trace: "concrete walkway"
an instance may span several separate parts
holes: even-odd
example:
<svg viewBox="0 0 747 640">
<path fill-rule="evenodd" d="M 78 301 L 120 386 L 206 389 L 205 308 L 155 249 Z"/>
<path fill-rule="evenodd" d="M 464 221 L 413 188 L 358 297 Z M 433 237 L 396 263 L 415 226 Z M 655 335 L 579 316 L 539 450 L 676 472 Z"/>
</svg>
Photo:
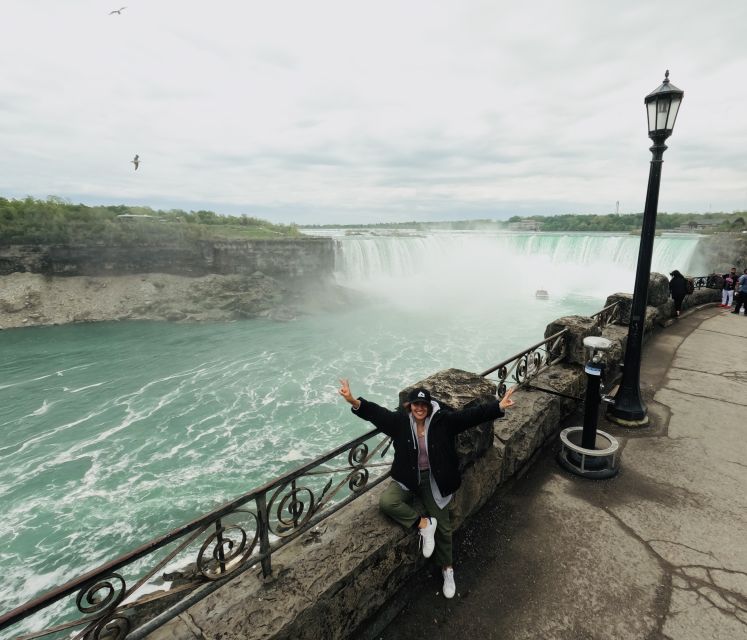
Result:
<svg viewBox="0 0 747 640">
<path fill-rule="evenodd" d="M 455 549 L 457 596 L 449 602 L 440 595 L 440 570 L 422 571 L 402 597 L 408 604 L 377 637 L 385 640 L 430 639 L 478 640 L 627 640 L 730 640 L 747 639 L 747 320 L 712 307 L 688 313 L 672 326 L 659 332 L 646 346 L 641 378 L 653 426 L 636 432 L 614 428 L 602 418 L 599 426 L 619 438 L 623 447 L 620 476 L 607 481 L 589 481 L 566 473 L 554 460 L 556 447 L 543 452 L 524 476 L 491 500 L 466 529 L 457 533 Z"/>
</svg>

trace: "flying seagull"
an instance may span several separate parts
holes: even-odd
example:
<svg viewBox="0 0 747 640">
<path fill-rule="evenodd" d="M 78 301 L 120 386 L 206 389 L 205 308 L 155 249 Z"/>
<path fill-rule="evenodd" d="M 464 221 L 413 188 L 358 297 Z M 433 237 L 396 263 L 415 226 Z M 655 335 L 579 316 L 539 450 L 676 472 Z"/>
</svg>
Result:
<svg viewBox="0 0 747 640">
<path fill-rule="evenodd" d="M 140 163 L 139 156 L 140 155 L 136 154 L 133 159 L 133 160 L 129 161 L 134 164 L 135 171 L 136 170 L 137 170 L 139 166 Z"/>
<path fill-rule="evenodd" d="M 109 15 L 116 14 L 121 15 L 121 12 L 128 7 L 124 6 L 120 8 L 119 9 L 110 11 Z"/>
</svg>

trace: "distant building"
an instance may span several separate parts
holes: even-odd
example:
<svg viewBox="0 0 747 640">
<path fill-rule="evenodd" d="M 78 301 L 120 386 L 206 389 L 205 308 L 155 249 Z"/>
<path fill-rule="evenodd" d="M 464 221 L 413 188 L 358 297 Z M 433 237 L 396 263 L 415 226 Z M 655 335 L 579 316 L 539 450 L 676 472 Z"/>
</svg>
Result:
<svg viewBox="0 0 747 640">
<path fill-rule="evenodd" d="M 508 226 L 509 230 L 518 231 L 541 231 L 541 223 L 534 220 L 525 219 L 515 222 L 510 222 Z"/>
<path fill-rule="evenodd" d="M 152 216 L 143 214 L 120 214 L 116 217 L 119 219 L 128 220 L 139 219 L 156 220 L 156 218 Z"/>
<path fill-rule="evenodd" d="M 672 231 L 683 232 L 691 232 L 693 231 L 711 229 L 717 227 L 721 222 L 697 222 L 693 221 L 691 222 L 682 224 L 678 227 L 677 227 Z"/>
</svg>

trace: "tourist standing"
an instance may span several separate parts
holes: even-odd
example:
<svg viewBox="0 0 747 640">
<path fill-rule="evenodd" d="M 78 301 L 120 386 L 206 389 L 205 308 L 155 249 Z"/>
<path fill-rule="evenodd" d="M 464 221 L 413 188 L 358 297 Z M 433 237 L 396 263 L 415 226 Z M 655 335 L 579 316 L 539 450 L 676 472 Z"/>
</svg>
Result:
<svg viewBox="0 0 747 640">
<path fill-rule="evenodd" d="M 720 306 L 724 308 L 728 308 L 732 306 L 733 301 L 734 289 L 737 279 L 736 267 L 732 267 L 729 273 L 723 274 L 722 302 Z"/>
<path fill-rule="evenodd" d="M 426 388 L 417 388 L 410 392 L 407 402 L 398 411 L 391 411 L 365 399 L 352 397 L 347 379 L 341 379 L 339 392 L 360 418 L 370 421 L 381 431 L 392 438 L 394 449 L 394 458 L 391 469 L 392 482 L 380 497 L 380 508 L 389 517 L 406 528 L 418 531 L 422 545 L 422 553 L 427 558 L 435 552 L 435 559 L 442 567 L 443 593 L 446 598 L 452 598 L 456 593 L 452 554 L 452 531 L 449 504 L 461 481 L 454 439 L 461 432 L 504 415 L 504 410 L 515 404 L 511 398 L 514 388 L 509 389 L 502 399 L 457 411 L 448 410 L 433 399 Z"/>
<path fill-rule="evenodd" d="M 745 315 L 747 315 L 747 267 L 738 279 L 735 286 L 736 288 L 736 302 L 734 311 L 731 313 L 739 314 L 741 308 L 744 304 L 745 310 Z"/>
<path fill-rule="evenodd" d="M 671 278 L 669 285 L 670 293 L 674 302 L 674 313 L 676 317 L 679 317 L 681 313 L 682 303 L 687 292 L 687 279 L 677 270 L 675 270 L 670 273 Z"/>
</svg>

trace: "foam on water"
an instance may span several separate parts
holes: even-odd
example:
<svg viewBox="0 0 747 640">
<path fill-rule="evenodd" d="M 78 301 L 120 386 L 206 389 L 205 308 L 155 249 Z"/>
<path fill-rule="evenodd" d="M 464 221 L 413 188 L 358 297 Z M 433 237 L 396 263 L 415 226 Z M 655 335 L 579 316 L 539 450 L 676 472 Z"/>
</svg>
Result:
<svg viewBox="0 0 747 640">
<path fill-rule="evenodd" d="M 37 409 L 30 414 L 32 416 L 37 416 L 45 414 L 49 409 L 49 405 L 46 399 L 44 400 L 43 401 L 42 406 Z"/>
<path fill-rule="evenodd" d="M 89 389 L 98 387 L 104 384 L 104 382 L 99 382 L 88 385 L 86 385 L 82 387 L 75 389 L 71 389 L 63 388 L 63 390 L 68 391 L 71 393 L 78 393 Z"/>
<path fill-rule="evenodd" d="M 0 332 L 0 348 L 4 354 L 0 392 L 0 507 L 5 515 L 0 521 L 0 600 L 6 610 L 166 531 L 362 433 L 369 426 L 354 418 L 337 393 L 339 377 L 350 377 L 353 393 L 393 406 L 400 388 L 437 370 L 450 367 L 481 371 L 540 339 L 548 322 L 562 315 L 597 312 L 610 292 L 632 289 L 635 238 L 605 237 L 479 237 L 467 234 L 435 234 L 414 238 L 339 236 L 337 278 L 357 290 L 351 308 L 339 313 L 308 316 L 284 324 L 262 321 L 192 325 L 147 323 L 120 323 L 37 328 Z M 678 238 L 669 243 L 657 239 L 656 269 L 687 268 L 698 240 Z M 538 287 L 551 291 L 551 300 L 539 301 L 533 295 Z"/>
</svg>

